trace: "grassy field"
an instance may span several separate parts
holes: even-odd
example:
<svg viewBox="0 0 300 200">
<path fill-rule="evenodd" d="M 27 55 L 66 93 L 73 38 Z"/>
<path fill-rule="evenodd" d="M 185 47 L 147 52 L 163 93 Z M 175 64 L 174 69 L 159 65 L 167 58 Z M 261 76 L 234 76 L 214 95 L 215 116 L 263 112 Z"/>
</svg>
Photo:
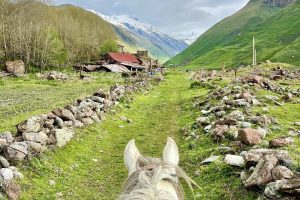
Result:
<svg viewBox="0 0 300 200">
<path fill-rule="evenodd" d="M 123 83 L 123 80 L 120 75 L 105 73 L 91 75 L 94 81 L 88 82 L 78 80 L 74 73 L 68 73 L 72 77 L 67 81 L 51 81 L 38 79 L 35 75 L 31 74 L 24 78 L 6 78 L 0 79 L 0 132 L 11 130 L 11 131 L 15 131 L 14 126 L 29 117 L 34 115 L 47 113 L 53 109 L 59 107 L 66 105 L 81 97 L 86 97 L 101 88 L 107 88 L 116 83 Z"/>
<path fill-rule="evenodd" d="M 121 104 L 115 109 L 117 114 L 111 113 L 103 123 L 92 125 L 84 129 L 78 129 L 76 138 L 66 146 L 53 152 L 48 152 L 39 159 L 34 159 L 30 164 L 23 166 L 21 170 L 25 177 L 21 184 L 23 191 L 22 199 L 89 199 L 115 200 L 121 189 L 127 174 L 123 162 L 123 151 L 125 146 L 130 139 L 135 138 L 140 151 L 149 156 L 160 157 L 167 137 L 171 136 L 177 141 L 180 151 L 181 160 L 180 164 L 195 181 L 199 184 L 200 188 L 194 191 L 195 197 L 186 187 L 187 199 L 211 199 L 215 200 L 222 199 L 256 199 L 258 193 L 247 192 L 242 186 L 235 169 L 220 163 L 207 166 L 199 166 L 200 162 L 212 154 L 217 145 L 207 136 L 202 135 L 196 143 L 184 140 L 181 130 L 184 126 L 192 125 L 199 113 L 192 106 L 193 98 L 207 94 L 207 89 L 189 89 L 189 74 L 174 72 L 166 77 L 166 81 L 162 83 L 147 95 L 137 94 L 133 103 L 128 106 Z M 125 116 L 134 121 L 129 124 L 120 120 L 119 116 Z M 198 170 L 202 173 L 199 177 L 193 174 Z M 55 181 L 55 185 L 50 185 L 49 180 Z"/>
</svg>

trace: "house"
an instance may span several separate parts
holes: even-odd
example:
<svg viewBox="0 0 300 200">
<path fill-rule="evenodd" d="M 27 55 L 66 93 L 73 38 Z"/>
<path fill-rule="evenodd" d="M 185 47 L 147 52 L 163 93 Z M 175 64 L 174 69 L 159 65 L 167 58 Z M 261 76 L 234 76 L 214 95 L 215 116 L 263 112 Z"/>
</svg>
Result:
<svg viewBox="0 0 300 200">
<path fill-rule="evenodd" d="M 109 62 L 111 64 L 121 63 L 123 62 L 128 63 L 141 64 L 139 60 L 133 55 L 128 53 L 108 53 L 106 57 L 107 62 Z"/>
<path fill-rule="evenodd" d="M 143 65 L 144 64 L 133 55 L 128 53 L 108 53 L 105 58 L 107 64 L 112 64 L 125 66 L 129 71 L 143 71 L 147 69 L 147 67 Z"/>
</svg>

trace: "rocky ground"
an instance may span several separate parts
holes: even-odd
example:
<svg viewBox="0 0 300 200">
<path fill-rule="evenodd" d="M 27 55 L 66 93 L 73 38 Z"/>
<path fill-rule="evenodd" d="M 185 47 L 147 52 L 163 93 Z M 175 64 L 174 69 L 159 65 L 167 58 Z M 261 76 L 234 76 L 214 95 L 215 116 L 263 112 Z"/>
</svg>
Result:
<svg viewBox="0 0 300 200">
<path fill-rule="evenodd" d="M 122 184 L 126 177 L 126 171 L 123 164 L 123 151 L 126 144 L 130 139 L 135 138 L 139 147 L 146 155 L 160 157 L 166 138 L 171 135 L 177 142 L 180 150 L 180 165 L 200 187 L 195 189 L 193 194 L 184 184 L 187 199 L 238 199 L 253 200 L 258 198 L 275 199 L 297 199 L 299 188 L 300 151 L 299 130 L 300 113 L 299 92 L 300 83 L 297 70 L 290 66 L 273 64 L 267 64 L 254 68 L 238 69 L 236 79 L 234 71 L 222 72 L 202 72 L 194 74 L 193 80 L 189 79 L 190 73 L 170 72 L 162 83 L 149 92 L 141 92 L 121 101 L 106 114 L 106 119 L 100 123 L 88 124 L 98 117 L 97 106 L 90 105 L 99 102 L 101 112 L 105 91 L 79 100 L 61 109 L 52 109 L 51 114 L 30 118 L 17 126 L 19 135 L 5 138 L 9 145 L 20 139 L 27 144 L 38 143 L 47 150 L 39 157 L 31 157 L 19 167 L 19 171 L 25 176 L 18 182 L 22 189 L 21 199 L 115 199 L 122 189 Z M 58 138 L 57 131 L 71 128 L 76 125 L 85 125 L 74 130 L 71 141 L 62 148 L 56 148 L 53 152 L 53 147 L 69 137 Z M 2 173 L 22 176 L 14 168 L 3 166 Z M 38 128 L 36 121 L 42 121 L 42 130 L 28 131 L 28 127 Z M 121 87 L 113 87 L 110 91 L 119 90 Z M 31 137 L 40 135 L 45 132 L 44 137 Z M 47 142 L 52 138 L 55 145 Z M 8 143 L 9 138 L 15 140 Z M 30 151 L 34 155 L 39 152 Z M 38 139 L 48 141 L 43 143 Z M 283 69 L 276 69 L 281 65 Z M 3 165 L 7 164 L 3 158 Z"/>
<path fill-rule="evenodd" d="M 205 97 L 197 98 L 194 105 L 201 113 L 191 130 L 188 129 L 183 132 L 187 135 L 187 140 L 196 140 L 204 134 L 211 136 L 217 145 L 218 153 L 215 153 L 200 163 L 204 165 L 219 161 L 234 167 L 240 175 L 244 187 L 253 191 L 257 190 L 262 192 L 261 198 L 270 199 L 297 199 L 300 195 L 300 153 L 299 142 L 300 132 L 299 128 L 300 114 L 300 71 L 291 67 L 280 64 L 266 64 L 255 67 L 239 70 L 237 78 L 230 71 L 219 75 L 201 71 L 193 76 L 194 82 L 190 85 L 193 87 L 205 87 L 209 89 L 209 93 Z M 279 113 L 283 110 L 284 113 Z"/>
</svg>

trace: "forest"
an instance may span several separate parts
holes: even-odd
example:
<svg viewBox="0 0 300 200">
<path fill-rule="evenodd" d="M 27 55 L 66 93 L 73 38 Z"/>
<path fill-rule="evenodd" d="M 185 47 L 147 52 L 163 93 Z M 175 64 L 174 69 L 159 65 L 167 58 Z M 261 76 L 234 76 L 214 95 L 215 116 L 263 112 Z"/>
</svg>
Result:
<svg viewBox="0 0 300 200">
<path fill-rule="evenodd" d="M 111 26 L 99 17 L 81 8 L 69 5 L 54 6 L 51 1 L 39 0 L 0 0 L 0 63 L 9 60 L 23 60 L 27 68 L 26 70 L 30 71 L 31 67 L 43 69 L 49 67 L 62 67 L 74 63 L 81 63 L 96 59 L 100 56 L 101 49 L 105 49 L 106 43 L 112 43 L 116 38 Z"/>
</svg>

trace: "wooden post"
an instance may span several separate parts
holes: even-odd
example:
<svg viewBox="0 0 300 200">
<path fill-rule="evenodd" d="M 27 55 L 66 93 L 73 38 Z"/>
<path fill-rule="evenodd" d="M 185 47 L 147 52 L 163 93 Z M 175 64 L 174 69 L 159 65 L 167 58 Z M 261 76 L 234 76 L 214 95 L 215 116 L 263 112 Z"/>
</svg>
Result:
<svg viewBox="0 0 300 200">
<path fill-rule="evenodd" d="M 255 43 L 255 39 L 253 36 L 253 66 L 256 66 L 257 65 L 256 60 L 256 48 Z"/>
<path fill-rule="evenodd" d="M 222 76 L 226 75 L 225 74 L 225 63 L 224 61 L 222 68 Z"/>
<path fill-rule="evenodd" d="M 237 78 L 237 70 L 239 69 L 236 68 L 234 69 L 235 73 L 235 78 Z"/>
</svg>

